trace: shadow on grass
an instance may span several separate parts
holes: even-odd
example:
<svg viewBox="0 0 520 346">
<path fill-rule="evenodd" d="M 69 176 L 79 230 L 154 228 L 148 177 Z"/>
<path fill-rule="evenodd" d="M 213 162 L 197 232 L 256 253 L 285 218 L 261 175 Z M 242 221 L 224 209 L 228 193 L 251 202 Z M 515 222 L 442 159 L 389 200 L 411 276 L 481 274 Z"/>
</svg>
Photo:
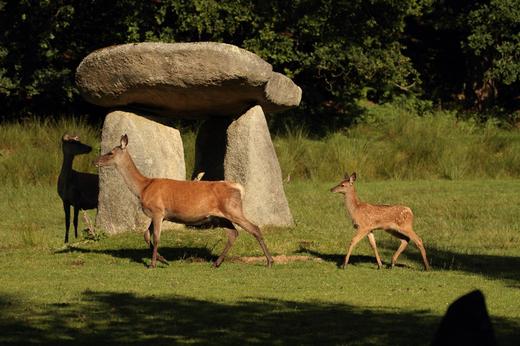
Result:
<svg viewBox="0 0 520 346">
<path fill-rule="evenodd" d="M 513 287 L 520 287 L 520 277 L 519 273 L 520 263 L 520 257 L 476 254 L 462 254 L 449 250 L 436 248 L 429 245 L 426 250 L 433 268 L 448 270 L 458 270 L 481 275 L 495 279 L 500 279 L 506 281 Z"/>
<path fill-rule="evenodd" d="M 520 257 L 473 254 L 463 254 L 448 250 L 444 250 L 429 246 L 426 249 L 428 258 L 433 269 L 452 270 L 458 270 L 491 278 L 503 280 L 511 287 L 516 288 L 520 288 L 520 277 L 518 269 L 520 266 Z M 304 253 L 321 259 L 325 261 L 335 263 L 339 268 L 343 263 L 345 254 L 326 254 L 300 246 L 298 253 Z M 422 265 L 422 260 L 420 254 L 417 249 L 402 252 L 401 258 L 407 258 L 413 261 L 417 262 L 417 269 Z M 375 257 L 363 255 L 352 255 L 348 264 L 367 263 L 372 263 L 376 267 Z M 380 249 L 384 249 L 393 250 L 395 243 L 386 241 L 382 241 L 378 244 Z M 409 266 L 398 262 L 395 267 L 412 268 Z M 389 263 L 382 259 L 384 265 L 388 268 Z"/>
<path fill-rule="evenodd" d="M 382 308 L 377 310 L 341 304 L 333 304 L 318 302 L 298 302 L 264 299 L 250 299 L 232 304 L 205 301 L 179 296 L 158 297 L 154 296 L 145 297 L 127 293 L 85 291 L 82 298 L 77 305 L 61 304 L 46 306 L 44 311 L 21 309 L 27 316 L 18 314 L 14 319 L 7 313 L 14 307 L 6 303 L 10 299 L 0 298 L 0 345 L 29 344 L 69 344 L 80 345 L 95 344 L 112 345 L 171 344 L 188 343 L 197 345 L 210 344 L 250 344 L 255 345 L 274 344 L 279 345 L 292 344 L 329 344 L 426 345 L 430 343 L 441 319 L 425 311 L 406 311 Z M 501 319 L 499 337 L 501 344 L 507 344 L 518 336 L 518 323 Z"/>
<path fill-rule="evenodd" d="M 151 250 L 143 246 L 143 249 L 136 249 L 132 248 L 128 249 L 93 249 L 78 247 L 71 245 L 65 249 L 54 252 L 57 254 L 75 252 L 89 254 L 102 254 L 111 256 L 116 258 L 129 259 L 130 261 L 147 265 L 150 261 L 152 254 Z M 205 247 L 159 247 L 159 253 L 169 261 L 183 260 L 191 262 L 212 262 L 216 260 L 218 256 L 213 255 L 209 249 Z"/>
<path fill-rule="evenodd" d="M 319 258 L 325 261 L 335 263 L 338 268 L 342 268 L 343 263 L 345 258 L 345 254 L 327 254 L 323 253 L 301 246 L 297 253 L 308 254 L 314 257 Z M 374 268 L 377 268 L 377 264 L 375 256 L 360 255 L 351 255 L 349 261 L 349 266 L 364 263 L 374 264 Z M 408 268 L 410 267 L 397 262 L 396 267 L 402 267 Z M 384 266 L 389 266 L 389 263 L 382 260 Z"/>
</svg>

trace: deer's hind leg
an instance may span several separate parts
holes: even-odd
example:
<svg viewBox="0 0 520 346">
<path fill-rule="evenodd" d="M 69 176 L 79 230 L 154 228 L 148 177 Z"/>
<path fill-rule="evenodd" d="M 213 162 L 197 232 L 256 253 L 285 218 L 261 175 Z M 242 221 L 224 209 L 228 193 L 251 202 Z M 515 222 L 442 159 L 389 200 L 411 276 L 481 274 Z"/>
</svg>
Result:
<svg viewBox="0 0 520 346">
<path fill-rule="evenodd" d="M 266 258 L 267 262 L 267 266 L 270 268 L 274 262 L 270 253 L 264 241 L 263 236 L 259 227 L 251 222 L 244 216 L 242 208 L 242 203 L 240 198 L 236 198 L 229 203 L 225 207 L 225 218 L 230 221 L 230 222 L 239 226 L 252 235 L 253 235 L 258 242 Z"/>
<path fill-rule="evenodd" d="M 408 245 L 410 239 L 407 235 L 402 232 L 395 230 L 394 230 L 388 229 L 390 230 L 385 230 L 389 233 L 399 239 L 400 239 L 401 242 L 398 248 L 392 257 L 391 264 L 391 268 L 395 268 L 394 267 L 400 254 L 405 250 Z"/>
<path fill-rule="evenodd" d="M 410 229 L 411 231 L 410 237 L 411 239 L 415 244 L 419 250 L 421 254 L 423 261 L 424 267 L 426 271 L 430 270 L 430 267 L 429 262 L 427 258 L 425 249 L 422 240 L 414 231 Z"/>
<path fill-rule="evenodd" d="M 226 225 L 226 229 L 228 238 L 227 242 L 222 252 L 218 258 L 213 264 L 214 267 L 217 268 L 220 266 L 223 261 L 229 250 L 233 245 L 235 241 L 238 236 L 238 232 L 232 223 L 228 221 L 229 225 Z"/>
<path fill-rule="evenodd" d="M 422 257 L 425 270 L 429 270 L 430 268 L 425 249 L 421 238 L 416 234 L 411 225 L 402 228 L 399 233 L 400 235 L 405 237 L 409 239 L 407 240 L 412 240 L 419 250 L 421 254 Z M 404 248 L 402 243 L 400 247 L 398 251 L 402 246 L 404 251 L 405 245 Z"/>
</svg>

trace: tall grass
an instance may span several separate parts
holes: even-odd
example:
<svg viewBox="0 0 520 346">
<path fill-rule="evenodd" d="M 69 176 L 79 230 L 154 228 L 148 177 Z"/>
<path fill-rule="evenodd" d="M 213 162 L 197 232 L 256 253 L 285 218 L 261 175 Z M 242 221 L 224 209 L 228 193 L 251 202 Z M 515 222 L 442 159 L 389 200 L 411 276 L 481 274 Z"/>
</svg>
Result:
<svg viewBox="0 0 520 346">
<path fill-rule="evenodd" d="M 505 130 L 490 122 L 483 125 L 471 120 L 461 120 L 452 112 L 424 112 L 420 115 L 414 110 L 393 105 L 370 106 L 359 123 L 348 129 L 339 130 L 323 138 L 315 139 L 303 128 L 293 128 L 273 137 L 273 141 L 284 177 L 300 180 L 331 181 L 336 180 L 346 172 L 357 171 L 365 179 L 373 180 L 390 179 L 459 179 L 520 177 L 520 133 L 517 129 Z M 62 159 L 60 137 L 66 132 L 78 134 L 86 144 L 93 146 L 92 154 L 77 156 L 73 166 L 80 171 L 95 171 L 91 161 L 99 152 L 100 127 L 87 124 L 83 119 L 64 118 L 59 120 L 28 120 L 17 123 L 0 124 L 0 183 L 18 186 L 22 184 L 55 184 L 60 168 Z M 192 173 L 194 162 L 196 132 L 181 130 L 188 178 Z"/>
<path fill-rule="evenodd" d="M 29 184 L 34 185 L 40 184 L 51 185 L 56 183 L 62 162 L 61 139 L 64 133 L 79 135 L 83 142 L 92 146 L 93 150 L 90 154 L 78 156 L 73 163 L 76 170 L 87 172 L 95 169 L 91 163 L 93 158 L 99 153 L 100 128 L 89 124 L 84 119 L 70 118 L 61 118 L 57 120 L 28 119 L 18 122 L 1 124 L 0 129 L 0 184 L 14 186 Z"/>
<path fill-rule="evenodd" d="M 367 179 L 456 179 L 486 177 L 520 177 L 520 132 L 516 130 L 502 130 L 495 123 L 478 124 L 472 120 L 461 120 L 452 112 L 438 112 L 426 114 L 420 116 L 412 111 L 390 105 L 371 107 L 364 118 L 352 128 L 330 134 L 326 137 L 318 140 L 310 138 L 304 130 L 292 130 L 273 138 L 284 176 L 300 179 L 333 180 L 343 175 L 346 171 L 359 171 Z"/>
</svg>

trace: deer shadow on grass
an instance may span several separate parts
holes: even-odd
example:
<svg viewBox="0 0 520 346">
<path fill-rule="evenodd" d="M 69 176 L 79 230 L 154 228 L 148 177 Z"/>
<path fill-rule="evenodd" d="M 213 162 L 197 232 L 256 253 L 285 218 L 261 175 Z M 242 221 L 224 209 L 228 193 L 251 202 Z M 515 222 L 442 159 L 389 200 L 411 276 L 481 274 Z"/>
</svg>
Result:
<svg viewBox="0 0 520 346">
<path fill-rule="evenodd" d="M 132 248 L 122 249 L 92 249 L 71 245 L 64 249 L 55 252 L 55 254 L 66 253 L 102 254 L 111 256 L 115 258 L 127 259 L 133 262 L 148 265 L 151 259 L 152 251 L 148 248 L 144 247 L 141 249 Z M 191 262 L 214 262 L 218 257 L 211 252 L 211 250 L 206 247 L 160 247 L 160 253 L 168 262 L 181 260 Z"/>
<path fill-rule="evenodd" d="M 343 265 L 345 257 L 345 254 L 330 254 L 324 253 L 314 250 L 309 249 L 301 245 L 299 249 L 296 253 L 303 254 L 307 254 L 320 259 L 326 262 L 330 262 L 335 264 L 340 269 Z M 374 256 L 360 255 L 352 255 L 349 261 L 349 265 L 354 265 L 364 263 L 372 263 L 377 266 Z"/>
<path fill-rule="evenodd" d="M 137 345 L 190 343 L 196 345 L 216 344 L 231 345 L 245 345 L 345 344 L 354 343 L 361 345 L 429 345 L 442 318 L 424 310 L 406 310 L 381 307 L 375 308 L 317 301 L 297 302 L 281 299 L 266 299 L 251 297 L 229 303 L 218 301 L 199 300 L 189 297 L 167 294 L 160 296 L 140 296 L 132 293 L 96 291 L 86 290 L 75 304 L 48 304 L 45 309 L 28 310 L 13 305 L 20 304 L 16 297 L 0 297 L 0 316 L 0 345 L 30 344 L 49 345 L 59 344 L 84 345 L 100 344 L 107 345 Z M 513 344 L 518 335 L 519 325 L 517 321 L 505 319 L 494 319 L 498 341 L 502 344 Z"/>
</svg>

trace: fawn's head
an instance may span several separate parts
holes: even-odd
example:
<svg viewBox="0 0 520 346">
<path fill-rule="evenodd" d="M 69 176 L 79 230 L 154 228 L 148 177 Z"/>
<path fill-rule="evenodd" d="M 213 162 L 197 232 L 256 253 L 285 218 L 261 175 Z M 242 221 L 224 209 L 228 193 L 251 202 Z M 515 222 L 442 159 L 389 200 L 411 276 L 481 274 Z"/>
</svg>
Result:
<svg viewBox="0 0 520 346">
<path fill-rule="evenodd" d="M 64 134 L 62 138 L 62 149 L 64 154 L 72 155 L 76 155 L 89 153 L 92 149 L 92 147 L 81 142 L 78 136 L 68 135 L 70 134 Z"/>
<path fill-rule="evenodd" d="M 336 186 L 332 188 L 331 187 L 331 192 L 336 193 L 340 193 L 347 194 L 354 190 L 353 189 L 354 182 L 356 179 L 356 174 L 355 172 L 351 175 L 349 176 L 346 172 L 344 179 Z"/>
<path fill-rule="evenodd" d="M 126 153 L 126 149 L 128 144 L 128 137 L 126 134 L 121 136 L 120 145 L 115 147 L 109 152 L 105 154 L 98 157 L 93 163 L 98 167 L 117 165 L 122 161 L 125 153 Z"/>
</svg>

